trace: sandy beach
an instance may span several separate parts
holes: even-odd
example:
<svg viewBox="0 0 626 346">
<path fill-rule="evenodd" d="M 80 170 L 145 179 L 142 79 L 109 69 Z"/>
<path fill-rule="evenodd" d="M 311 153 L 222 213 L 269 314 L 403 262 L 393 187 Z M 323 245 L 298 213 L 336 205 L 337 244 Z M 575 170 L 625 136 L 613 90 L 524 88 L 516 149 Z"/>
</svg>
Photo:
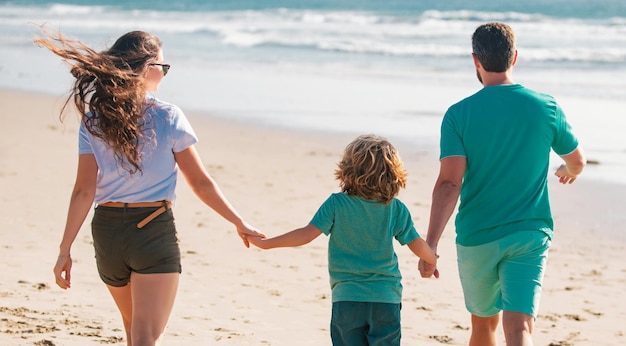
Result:
<svg viewBox="0 0 626 346">
<path fill-rule="evenodd" d="M 62 125 L 57 115 L 66 98 L 0 89 L 1 125 L 0 143 L 0 256 L 5 272 L 0 281 L 0 345 L 125 345 L 122 323 L 113 302 L 96 272 L 88 217 L 73 247 L 72 289 L 65 291 L 57 287 L 52 274 L 75 174 L 77 154 L 77 119 L 70 115 Z M 176 303 L 166 332 L 165 345 L 329 345 L 330 293 L 326 263 L 327 238 L 321 237 L 305 247 L 264 251 L 243 246 L 232 226 L 202 204 L 180 179 L 175 213 L 183 258 L 183 271 Z M 626 240 L 623 234 L 626 187 L 585 180 L 584 175 L 572 186 L 561 186 L 551 178 L 551 195 L 556 228 L 535 335 L 536 346 L 626 345 L 626 262 L 623 258 Z M 270 236 L 305 225 L 329 194 L 339 189 L 332 175 L 343 148 L 356 134 L 326 134 L 256 126 L 202 114 L 187 114 L 200 139 L 198 149 L 207 167 L 233 205 L 251 223 Z M 420 279 L 416 259 L 406 247 L 397 247 L 404 283 L 402 316 L 404 345 L 466 345 L 469 338 L 469 316 L 464 307 L 456 266 L 454 230 L 451 222 L 439 246 L 441 279 Z M 425 235 L 428 219 L 430 195 L 438 167 L 437 152 L 396 142 L 397 146 L 409 172 L 409 186 L 399 196 L 410 208 L 419 233 Z"/>
</svg>

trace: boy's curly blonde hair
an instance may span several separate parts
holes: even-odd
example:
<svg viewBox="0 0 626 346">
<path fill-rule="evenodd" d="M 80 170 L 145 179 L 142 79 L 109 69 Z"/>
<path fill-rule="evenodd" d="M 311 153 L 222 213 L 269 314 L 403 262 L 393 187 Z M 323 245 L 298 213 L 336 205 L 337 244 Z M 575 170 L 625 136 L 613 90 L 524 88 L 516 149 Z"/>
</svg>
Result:
<svg viewBox="0 0 626 346">
<path fill-rule="evenodd" d="M 407 174 L 399 154 L 393 145 L 385 138 L 371 134 L 359 136 L 345 148 L 343 158 L 338 164 L 338 168 L 335 172 L 335 176 L 339 180 L 342 192 L 352 196 L 357 196 L 369 200 L 376 200 L 386 204 L 398 195 L 400 189 L 405 187 Z"/>
</svg>

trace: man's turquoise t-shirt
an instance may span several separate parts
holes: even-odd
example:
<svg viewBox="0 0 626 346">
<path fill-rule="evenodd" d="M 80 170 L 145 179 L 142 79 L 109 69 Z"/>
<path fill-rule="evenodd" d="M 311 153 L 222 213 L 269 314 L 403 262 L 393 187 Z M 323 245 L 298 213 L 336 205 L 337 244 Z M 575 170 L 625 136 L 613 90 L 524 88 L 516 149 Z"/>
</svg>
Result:
<svg viewBox="0 0 626 346">
<path fill-rule="evenodd" d="M 328 255 L 328 263 L 333 302 L 342 301 L 401 303 L 402 292 L 401 275 L 393 243 L 394 237 L 402 246 L 418 238 L 410 213 L 404 204 L 396 198 L 386 205 L 377 201 L 372 201 L 342 193 L 334 193 L 320 207 L 310 223 L 329 236 Z"/>
<path fill-rule="evenodd" d="M 578 141 L 573 134 L 562 110 L 553 97 L 530 90 L 518 84 L 485 87 L 473 95 L 450 107 L 444 117 L 441 128 L 440 157 L 463 156 L 468 160 L 461 190 L 460 203 L 456 219 L 457 243 L 464 246 L 480 245 L 500 238 L 517 231 L 537 229 L 545 232 L 552 238 L 553 222 L 549 201 L 547 181 L 551 149 L 558 155 L 570 155 L 578 146 Z"/>
</svg>

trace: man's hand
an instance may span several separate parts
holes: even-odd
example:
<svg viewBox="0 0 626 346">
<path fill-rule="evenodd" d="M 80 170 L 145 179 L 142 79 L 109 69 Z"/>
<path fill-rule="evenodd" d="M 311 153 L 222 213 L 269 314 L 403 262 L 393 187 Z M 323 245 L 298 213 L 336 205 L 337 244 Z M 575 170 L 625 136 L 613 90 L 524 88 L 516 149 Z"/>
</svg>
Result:
<svg viewBox="0 0 626 346">
<path fill-rule="evenodd" d="M 433 276 L 436 278 L 439 278 L 439 272 L 436 265 L 433 265 L 426 262 L 420 259 L 418 263 L 418 270 L 420 271 L 421 277 L 425 278 L 429 278 Z"/>
</svg>

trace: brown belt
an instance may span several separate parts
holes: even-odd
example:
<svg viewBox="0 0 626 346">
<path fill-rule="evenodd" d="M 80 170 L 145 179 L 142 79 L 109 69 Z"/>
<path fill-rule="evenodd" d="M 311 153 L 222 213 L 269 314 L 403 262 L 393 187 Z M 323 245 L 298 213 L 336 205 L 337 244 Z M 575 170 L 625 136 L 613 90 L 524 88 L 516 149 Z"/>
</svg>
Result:
<svg viewBox="0 0 626 346">
<path fill-rule="evenodd" d="M 170 209 L 172 205 L 170 201 L 163 201 L 159 202 L 138 202 L 134 203 L 114 202 L 107 202 L 98 205 L 103 207 L 124 208 L 139 208 L 160 207 L 137 224 L 137 228 L 143 228 L 147 224 L 157 217 L 163 213 L 168 209 Z"/>
</svg>

